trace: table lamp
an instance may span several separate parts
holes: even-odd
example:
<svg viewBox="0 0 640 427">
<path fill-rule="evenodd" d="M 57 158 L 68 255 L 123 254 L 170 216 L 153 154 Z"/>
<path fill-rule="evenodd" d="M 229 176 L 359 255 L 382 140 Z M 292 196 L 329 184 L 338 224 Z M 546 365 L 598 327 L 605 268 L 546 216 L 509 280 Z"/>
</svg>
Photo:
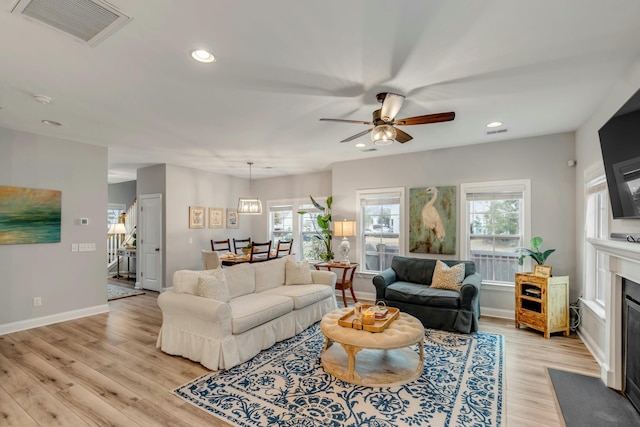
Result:
<svg viewBox="0 0 640 427">
<path fill-rule="evenodd" d="M 121 245 L 122 236 L 126 234 L 127 232 L 126 228 L 124 223 L 114 223 L 110 225 L 108 232 L 108 234 L 116 235 L 120 235 L 120 242 L 119 242 Z"/>
<path fill-rule="evenodd" d="M 339 253 L 342 255 L 342 264 L 350 264 L 349 260 L 350 244 L 347 237 L 352 237 L 356 235 L 355 233 L 356 227 L 356 221 L 345 220 L 341 221 L 336 221 L 334 224 L 334 235 L 337 237 L 343 237 L 343 238 L 338 248 Z"/>
</svg>

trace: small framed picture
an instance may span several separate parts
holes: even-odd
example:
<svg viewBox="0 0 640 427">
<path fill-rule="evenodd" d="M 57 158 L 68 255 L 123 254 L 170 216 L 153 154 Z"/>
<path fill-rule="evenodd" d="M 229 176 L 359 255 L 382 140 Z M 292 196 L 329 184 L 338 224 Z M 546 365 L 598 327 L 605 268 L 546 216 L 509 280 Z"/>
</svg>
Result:
<svg viewBox="0 0 640 427">
<path fill-rule="evenodd" d="M 224 208 L 208 208 L 209 216 L 209 228 L 223 228 L 224 224 Z"/>
<path fill-rule="evenodd" d="M 233 209 L 227 208 L 226 228 L 233 229 L 239 228 L 239 217 L 237 211 L 237 209 Z"/>
<path fill-rule="evenodd" d="M 205 208 L 203 207 L 189 206 L 189 228 L 200 229 L 205 228 Z"/>
<path fill-rule="evenodd" d="M 552 268 L 551 266 L 541 265 L 535 265 L 534 268 L 534 275 L 537 276 L 546 277 L 550 277 Z"/>
</svg>

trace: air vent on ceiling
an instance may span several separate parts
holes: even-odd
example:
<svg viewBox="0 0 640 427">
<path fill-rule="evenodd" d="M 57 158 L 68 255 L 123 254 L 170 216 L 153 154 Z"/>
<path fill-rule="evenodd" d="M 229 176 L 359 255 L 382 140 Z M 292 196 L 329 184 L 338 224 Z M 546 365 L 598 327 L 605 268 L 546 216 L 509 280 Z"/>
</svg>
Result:
<svg viewBox="0 0 640 427">
<path fill-rule="evenodd" d="M 12 13 L 20 15 L 43 24 L 49 27 L 67 34 L 82 42 L 95 46 L 130 20 L 130 18 L 114 7 L 100 0 L 19 0 L 13 8 Z"/>
<path fill-rule="evenodd" d="M 496 130 L 491 130 L 486 132 L 487 135 L 491 135 L 505 133 L 509 130 L 507 129 L 500 129 Z"/>
</svg>

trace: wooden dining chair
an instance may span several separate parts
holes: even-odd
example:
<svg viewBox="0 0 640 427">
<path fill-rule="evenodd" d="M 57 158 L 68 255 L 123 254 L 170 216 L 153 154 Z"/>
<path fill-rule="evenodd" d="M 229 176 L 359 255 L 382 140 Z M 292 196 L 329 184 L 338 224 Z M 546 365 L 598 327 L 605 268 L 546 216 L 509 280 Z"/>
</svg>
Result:
<svg viewBox="0 0 640 427">
<path fill-rule="evenodd" d="M 234 238 L 233 241 L 234 248 L 234 252 L 237 254 L 242 254 L 242 249 L 246 246 L 251 243 L 251 238 L 242 239 L 238 239 Z"/>
<path fill-rule="evenodd" d="M 293 239 L 292 239 L 288 241 L 278 241 L 276 249 L 275 256 L 276 258 L 284 256 L 291 254 L 292 249 Z"/>
<path fill-rule="evenodd" d="M 231 252 L 231 248 L 230 239 L 225 239 L 227 240 L 223 240 L 217 241 L 211 240 L 211 245 L 212 251 L 222 251 Z"/>
<path fill-rule="evenodd" d="M 259 243 L 253 242 L 252 247 L 251 253 L 249 261 L 250 263 L 257 262 L 261 262 L 266 261 L 270 259 L 270 254 L 272 242 L 270 241 L 265 243 Z"/>
</svg>

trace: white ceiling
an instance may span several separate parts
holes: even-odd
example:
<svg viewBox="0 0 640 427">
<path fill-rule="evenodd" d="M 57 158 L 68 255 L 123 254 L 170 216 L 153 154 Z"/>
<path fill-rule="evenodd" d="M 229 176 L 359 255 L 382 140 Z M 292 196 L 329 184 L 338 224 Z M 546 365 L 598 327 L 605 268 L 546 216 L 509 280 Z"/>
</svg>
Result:
<svg viewBox="0 0 640 427">
<path fill-rule="evenodd" d="M 254 178 L 325 170 L 334 162 L 575 130 L 589 116 L 610 89 L 640 55 L 640 0 L 414 0 L 321 0 L 109 0 L 133 20 L 95 47 L 79 43 L 69 36 L 10 12 L 17 0 L 0 0 L 0 126 L 8 128 L 109 147 L 109 183 L 135 179 L 136 168 L 165 163 L 248 177 L 247 161 L 254 161 Z M 375 94 L 386 90 L 407 96 L 398 118 L 449 111 L 457 112 L 454 122 L 402 127 L 415 138 L 404 145 L 396 143 L 373 152 L 369 135 L 341 145 L 341 140 L 368 128 L 364 125 L 317 121 L 322 117 L 369 121 L 378 105 Z M 190 58 L 191 49 L 207 48 L 219 58 L 212 64 L 199 64 Z M 504 122 L 506 133 L 488 137 L 486 123 L 496 120 Z M 54 98 L 49 105 L 38 104 L 31 96 L 40 93 Z M 62 122 L 62 128 L 42 125 L 42 118 Z M 368 143 L 365 149 L 354 148 L 357 142 Z"/>
</svg>

